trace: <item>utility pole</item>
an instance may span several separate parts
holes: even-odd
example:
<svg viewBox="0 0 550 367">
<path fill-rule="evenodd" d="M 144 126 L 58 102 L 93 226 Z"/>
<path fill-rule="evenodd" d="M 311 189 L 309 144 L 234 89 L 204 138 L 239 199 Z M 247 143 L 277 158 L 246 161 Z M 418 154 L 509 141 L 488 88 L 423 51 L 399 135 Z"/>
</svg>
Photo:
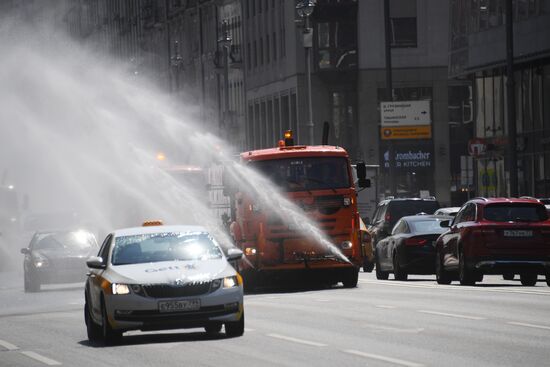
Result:
<svg viewBox="0 0 550 367">
<path fill-rule="evenodd" d="M 390 16 L 390 0 L 384 0 L 384 14 L 385 36 L 385 49 L 386 83 L 386 101 L 393 101 L 392 65 L 390 31 L 391 33 Z M 389 157 L 388 161 L 389 165 L 389 179 L 390 193 L 395 196 L 397 192 L 396 188 L 395 167 L 395 156 L 393 139 L 389 138 L 388 141 L 388 149 Z"/>
<path fill-rule="evenodd" d="M 508 162 L 510 189 L 510 197 L 518 197 L 518 180 L 517 153 L 516 110 L 515 89 L 514 72 L 513 23 L 513 0 L 506 0 L 506 50 L 507 80 L 506 84 L 507 92 L 507 109 L 508 131 Z"/>
</svg>

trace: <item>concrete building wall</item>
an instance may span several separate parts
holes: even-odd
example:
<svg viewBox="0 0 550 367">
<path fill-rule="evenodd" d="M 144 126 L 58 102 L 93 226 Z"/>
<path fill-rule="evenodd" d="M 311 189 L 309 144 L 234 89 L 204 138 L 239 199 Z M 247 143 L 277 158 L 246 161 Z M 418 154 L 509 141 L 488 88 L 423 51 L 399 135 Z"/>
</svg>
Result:
<svg viewBox="0 0 550 367">
<path fill-rule="evenodd" d="M 448 80 L 447 75 L 449 2 L 438 0 L 416 0 L 417 32 L 417 47 L 403 48 L 392 48 L 393 88 L 427 88 L 431 90 L 432 122 L 432 142 L 418 141 L 419 145 L 431 144 L 433 149 L 432 170 L 428 172 L 432 176 L 431 193 L 442 203 L 450 203 L 449 127 L 448 122 Z M 385 158 L 381 157 L 380 118 L 379 101 L 384 98 L 382 91 L 386 87 L 385 72 L 384 31 L 383 0 L 376 1 L 359 1 L 359 17 L 358 26 L 359 48 L 358 99 L 360 154 L 368 164 L 379 164 L 383 167 Z M 388 191 L 388 178 L 381 180 L 382 186 L 380 192 Z M 394 143 L 414 146 L 415 140 L 401 141 Z M 391 0 L 394 6 L 400 5 L 398 0 Z M 429 187 L 417 187 L 420 191 Z M 397 10 L 392 6 L 392 12 Z"/>
</svg>

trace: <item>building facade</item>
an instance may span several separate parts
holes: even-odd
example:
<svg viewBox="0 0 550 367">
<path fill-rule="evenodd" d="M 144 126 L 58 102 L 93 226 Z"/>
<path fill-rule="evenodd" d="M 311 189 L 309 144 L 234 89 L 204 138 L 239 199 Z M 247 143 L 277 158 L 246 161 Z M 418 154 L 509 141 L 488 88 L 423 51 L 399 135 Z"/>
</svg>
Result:
<svg viewBox="0 0 550 367">
<path fill-rule="evenodd" d="M 471 80 L 473 87 L 473 138 L 470 142 L 470 152 L 473 156 L 476 193 L 481 196 L 508 196 L 510 192 L 509 181 L 510 173 L 508 169 L 509 160 L 507 155 L 509 130 L 506 106 L 511 103 L 507 97 L 505 0 L 468 1 L 464 0 L 453 0 L 451 4 L 450 77 Z M 550 0 L 513 0 L 514 67 L 516 123 L 517 140 L 518 194 L 539 197 L 550 197 Z"/>
</svg>

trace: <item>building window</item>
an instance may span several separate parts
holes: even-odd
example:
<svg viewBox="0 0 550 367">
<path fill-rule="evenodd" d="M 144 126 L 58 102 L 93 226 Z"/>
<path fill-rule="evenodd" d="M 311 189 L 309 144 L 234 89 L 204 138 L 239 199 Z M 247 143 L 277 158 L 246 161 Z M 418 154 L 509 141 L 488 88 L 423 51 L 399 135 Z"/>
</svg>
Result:
<svg viewBox="0 0 550 367">
<path fill-rule="evenodd" d="M 416 18 L 393 18 L 389 21 L 391 22 L 390 37 L 391 47 L 396 48 L 413 48 L 417 47 L 417 25 Z"/>
<path fill-rule="evenodd" d="M 254 62 L 254 68 L 257 68 L 258 66 L 258 59 L 257 44 L 255 40 L 253 44 Z"/>
<path fill-rule="evenodd" d="M 277 60 L 277 43 L 276 32 L 273 32 L 272 44 L 273 50 L 273 59 L 276 60 Z"/>
<path fill-rule="evenodd" d="M 259 46 L 260 58 L 260 65 L 263 65 L 264 63 L 264 47 L 263 38 L 260 38 Z"/>
<path fill-rule="evenodd" d="M 269 64 L 270 62 L 270 38 L 268 34 L 266 37 L 266 43 L 265 47 L 266 51 L 266 63 Z"/>
<path fill-rule="evenodd" d="M 249 41 L 247 44 L 247 67 L 250 71 L 252 65 L 251 60 L 251 46 Z"/>
<path fill-rule="evenodd" d="M 417 10 L 416 0 L 392 0 L 390 3 L 390 37 L 391 47 L 400 48 L 417 47 Z"/>
</svg>

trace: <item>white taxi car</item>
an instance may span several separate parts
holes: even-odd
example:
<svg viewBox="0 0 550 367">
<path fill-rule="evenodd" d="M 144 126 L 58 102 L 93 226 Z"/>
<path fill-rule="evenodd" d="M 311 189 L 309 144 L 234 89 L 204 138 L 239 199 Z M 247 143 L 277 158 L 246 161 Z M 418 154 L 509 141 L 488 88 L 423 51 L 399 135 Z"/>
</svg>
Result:
<svg viewBox="0 0 550 367">
<path fill-rule="evenodd" d="M 223 324 L 228 337 L 241 336 L 244 332 L 243 287 L 241 277 L 229 263 L 242 257 L 242 251 L 235 248 L 228 249 L 226 256 L 216 241 L 202 226 L 174 226 L 150 225 L 142 227 L 117 230 L 107 236 L 102 245 L 97 256 L 88 259 L 89 272 L 85 288 L 85 304 L 84 313 L 89 341 L 103 340 L 108 345 L 121 339 L 123 331 L 134 330 L 153 330 L 202 327 L 209 333 L 220 333 Z"/>
</svg>

